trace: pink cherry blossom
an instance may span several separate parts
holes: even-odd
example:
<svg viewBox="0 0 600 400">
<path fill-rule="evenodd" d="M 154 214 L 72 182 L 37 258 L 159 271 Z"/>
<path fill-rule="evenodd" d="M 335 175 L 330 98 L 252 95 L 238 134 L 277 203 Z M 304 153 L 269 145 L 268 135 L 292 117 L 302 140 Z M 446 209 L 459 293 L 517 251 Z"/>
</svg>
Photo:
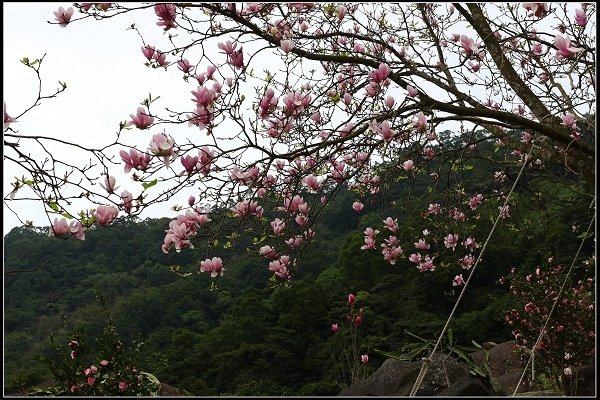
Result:
<svg viewBox="0 0 600 400">
<path fill-rule="evenodd" d="M 114 221 L 118 214 L 118 209 L 113 206 L 99 205 L 96 210 L 92 212 L 92 215 L 100 225 L 106 226 L 109 225 Z"/>
<path fill-rule="evenodd" d="M 130 117 L 133 119 L 127 123 L 127 126 L 134 125 L 139 129 L 143 130 L 148 128 L 154 121 L 154 117 L 151 117 L 146 110 L 142 107 L 138 107 L 136 115 L 130 114 Z"/>
<path fill-rule="evenodd" d="M 455 286 L 465 285 L 464 284 L 465 282 L 463 278 L 462 274 L 458 275 L 457 275 L 454 277 L 452 285 Z"/>
<path fill-rule="evenodd" d="M 57 21 L 61 27 L 66 27 L 68 23 L 69 24 L 74 12 L 74 11 L 73 7 L 69 7 L 66 11 L 63 7 L 59 7 L 58 9 L 59 10 L 54 12 L 56 22 Z"/>
<path fill-rule="evenodd" d="M 575 53 L 583 51 L 585 49 L 573 47 L 570 38 L 559 35 L 555 35 L 554 44 L 557 49 L 556 58 L 557 60 L 561 60 L 569 58 L 575 54 Z"/>
<path fill-rule="evenodd" d="M 166 31 L 172 28 L 176 28 L 175 20 L 176 18 L 176 8 L 175 4 L 158 4 L 154 6 L 155 15 L 156 14 L 160 20 L 155 24 L 159 26 L 164 26 L 164 30 Z"/>
<path fill-rule="evenodd" d="M 210 272 L 211 278 L 217 277 L 218 275 L 223 276 L 225 269 L 223 266 L 223 260 L 219 257 L 214 257 L 211 259 L 206 259 L 200 262 L 200 272 Z"/>
</svg>

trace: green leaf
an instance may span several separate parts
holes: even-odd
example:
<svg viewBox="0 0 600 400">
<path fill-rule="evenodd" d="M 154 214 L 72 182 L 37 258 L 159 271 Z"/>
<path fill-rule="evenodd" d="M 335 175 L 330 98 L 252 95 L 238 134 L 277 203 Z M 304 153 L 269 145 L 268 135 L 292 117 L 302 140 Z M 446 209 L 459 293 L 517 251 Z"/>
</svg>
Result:
<svg viewBox="0 0 600 400">
<path fill-rule="evenodd" d="M 69 219 L 73 219 L 74 217 L 67 212 L 63 213 L 61 215 L 66 218 Z"/>
<path fill-rule="evenodd" d="M 395 353 L 389 352 L 384 351 L 376 349 L 373 349 L 374 352 L 378 354 L 382 355 L 386 357 L 391 358 L 402 361 L 410 361 L 409 357 L 405 355 L 399 355 Z"/>
<path fill-rule="evenodd" d="M 55 202 L 50 202 L 49 205 L 50 208 L 55 211 L 58 212 L 60 211 L 60 209 L 57 203 Z"/>
<path fill-rule="evenodd" d="M 451 328 L 449 328 L 447 333 L 448 337 L 448 341 L 451 345 L 453 342 L 453 332 Z"/>
<path fill-rule="evenodd" d="M 473 345 L 479 349 L 483 350 L 483 347 L 479 344 L 473 340 L 472 339 L 472 343 L 475 344 Z"/>
<path fill-rule="evenodd" d="M 157 179 L 154 179 L 153 181 L 146 183 L 142 183 L 142 185 L 144 189 L 148 189 L 148 188 L 152 187 L 157 184 Z"/>
</svg>

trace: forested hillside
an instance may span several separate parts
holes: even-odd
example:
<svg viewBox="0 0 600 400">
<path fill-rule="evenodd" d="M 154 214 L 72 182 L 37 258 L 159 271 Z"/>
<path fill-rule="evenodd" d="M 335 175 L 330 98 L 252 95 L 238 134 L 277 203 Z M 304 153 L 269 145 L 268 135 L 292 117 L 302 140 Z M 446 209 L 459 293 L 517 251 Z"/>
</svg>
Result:
<svg viewBox="0 0 600 400">
<path fill-rule="evenodd" d="M 452 286 L 453 279 L 460 270 L 456 253 L 440 251 L 437 270 L 421 272 L 407 258 L 415 252 L 413 243 L 402 243 L 405 253 L 394 266 L 384 261 L 379 250 L 361 250 L 365 228 L 378 225 L 389 215 L 398 219 L 400 238 L 412 238 L 416 232 L 436 227 L 422 215 L 432 201 L 446 204 L 451 181 L 441 187 L 403 175 L 394 183 L 372 197 L 360 214 L 353 210 L 354 193 L 340 191 L 321 217 L 319 233 L 304 255 L 301 268 L 290 284 L 275 284 L 264 258 L 239 249 L 227 265 L 224 276 L 213 279 L 198 272 L 198 260 L 204 259 L 205 249 L 200 242 L 195 248 L 164 254 L 160 248 L 169 219 L 118 221 L 114 226 L 87 230 L 85 241 L 63 240 L 47 236 L 47 228 L 15 228 L 4 237 L 4 377 L 6 393 L 24 392 L 31 386 L 50 384 L 52 375 L 36 358 L 49 352 L 49 334 L 66 343 L 69 339 L 64 322 L 49 308 L 49 304 L 68 316 L 71 325 L 87 325 L 91 335 L 101 335 L 105 323 L 94 291 L 102 292 L 122 339 L 132 346 L 139 344 L 140 369 L 153 373 L 160 380 L 195 395 L 335 395 L 351 381 L 337 355 L 345 349 L 331 327 L 334 323 L 343 328 L 348 311 L 347 295 L 353 293 L 363 311 L 361 328 L 362 353 L 370 356 L 363 373 L 373 372 L 386 358 L 377 351 L 398 352 L 402 346 L 415 340 L 407 331 L 429 340 L 436 338 L 458 296 L 460 287 Z M 514 338 L 504 318 L 512 300 L 508 288 L 497 283 L 515 267 L 529 273 L 550 256 L 568 266 L 581 242 L 581 233 L 591 216 L 589 188 L 546 170 L 525 174 L 526 185 L 517 188 L 511 208 L 511 218 L 502 220 L 451 326 L 458 343 L 508 340 Z M 468 192 L 479 191 L 493 195 L 491 184 L 482 180 L 491 173 L 473 159 L 468 166 L 447 165 L 447 170 L 461 177 Z M 499 209 L 484 202 L 474 226 L 478 241 L 484 240 Z M 594 272 L 579 262 L 575 278 L 593 276 Z M 586 241 L 580 260 L 593 254 L 593 241 Z M 515 172 L 506 165 L 507 175 Z"/>
</svg>

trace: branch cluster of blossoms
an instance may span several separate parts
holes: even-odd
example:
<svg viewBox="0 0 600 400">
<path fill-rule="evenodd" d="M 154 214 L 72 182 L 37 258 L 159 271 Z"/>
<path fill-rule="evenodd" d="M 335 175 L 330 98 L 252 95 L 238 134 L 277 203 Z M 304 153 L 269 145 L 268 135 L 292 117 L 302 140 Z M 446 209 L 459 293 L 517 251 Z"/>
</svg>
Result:
<svg viewBox="0 0 600 400">
<path fill-rule="evenodd" d="M 158 30 L 167 31 L 169 50 L 147 42 L 136 26 L 131 26 L 142 38 L 140 60 L 155 73 L 175 73 L 190 86 L 177 95 L 192 97 L 180 111 L 166 107 L 166 117 L 153 110 L 158 98 L 149 97 L 120 125 L 115 142 L 99 150 L 89 149 L 95 164 L 79 166 L 48 153 L 45 165 L 18 150 L 22 139 L 12 124 L 23 115 L 4 113 L 5 149 L 17 152 L 6 160 L 14 160 L 32 176 L 17 179 L 7 199 L 17 199 L 17 191 L 30 188 L 50 213 L 60 213 L 65 219 L 55 219 L 48 234 L 63 238 L 85 239 L 84 230 L 95 224 L 109 227 L 120 217 L 136 216 L 154 204 L 164 202 L 186 190 L 194 190 L 188 211 L 170 222 L 162 245 L 163 251 L 194 248 L 193 242 L 213 243 L 220 230 L 223 213 L 240 221 L 235 230 L 255 233 L 253 254 L 267 258 L 265 265 L 277 279 L 288 280 L 299 266 L 302 252 L 315 235 L 317 219 L 326 203 L 339 189 L 349 189 L 360 198 L 352 206 L 359 213 L 363 208 L 363 197 L 376 193 L 398 173 L 385 175 L 383 165 L 438 186 L 443 181 L 441 165 L 453 158 L 477 156 L 477 143 L 497 141 L 512 165 L 520 165 L 531 149 L 535 169 L 552 162 L 587 177 L 594 164 L 594 137 L 585 129 L 595 111 L 595 37 L 591 27 L 596 6 L 585 2 L 573 10 L 564 5 L 543 3 L 446 5 L 433 3 L 372 5 L 355 3 L 349 4 L 165 3 L 136 6 L 114 3 L 81 3 L 71 7 L 56 10 L 53 22 L 62 27 L 84 20 L 112 18 L 125 13 L 150 12 Z M 466 271 L 474 265 L 478 243 L 472 233 L 459 227 L 468 212 L 492 196 L 502 200 L 503 193 L 483 192 L 452 206 L 431 204 L 425 217 L 447 217 L 452 221 L 443 229 L 427 225 L 432 234 L 408 239 L 400 236 L 394 216 L 387 218 L 380 233 L 373 227 L 364 232 L 366 249 L 381 249 L 383 258 L 392 265 L 405 256 L 421 271 L 433 271 L 442 251 L 455 252 L 464 248 L 456 263 Z M 131 181 L 144 189 L 117 191 L 116 179 L 109 169 L 115 162 L 107 150 L 116 150 Z M 209 255 L 198 268 L 214 277 L 221 275 L 226 261 Z M 148 134 L 149 146 L 140 149 L 125 143 L 125 131 L 134 129 Z M 457 144 L 443 135 L 452 121 L 466 142 Z M 95 204 L 75 215 L 73 200 Z M 193 130 L 186 141 L 177 137 L 175 126 Z M 510 218 L 511 207 L 499 203 L 501 218 Z M 264 53 L 271 51 L 277 62 L 265 61 Z M 39 76 L 39 65 L 23 60 Z M 42 148 L 52 138 L 36 137 Z M 451 284 L 462 285 L 462 274 L 455 277 Z M 103 166 L 101 174 L 92 176 L 93 167 Z M 154 132 L 158 124 L 174 127 Z M 99 180 L 104 191 L 93 189 Z M 201 140 L 198 130 L 208 135 Z"/>
<path fill-rule="evenodd" d="M 500 284 L 510 284 L 510 288 L 515 300 L 514 307 L 506 313 L 505 320 L 512 329 L 518 347 L 530 349 L 524 353 L 524 357 L 529 357 L 531 349 L 535 344 L 546 321 L 550 318 L 541 340 L 535 350 L 535 369 L 554 378 L 559 388 L 567 394 L 571 395 L 582 368 L 593 362 L 596 353 L 595 344 L 595 279 L 591 277 L 579 280 L 575 285 L 565 287 L 550 317 L 550 313 L 565 278 L 566 269 L 549 258 L 546 265 L 537 267 L 533 274 L 519 274 L 514 267 L 509 276 L 500 280 Z"/>
</svg>

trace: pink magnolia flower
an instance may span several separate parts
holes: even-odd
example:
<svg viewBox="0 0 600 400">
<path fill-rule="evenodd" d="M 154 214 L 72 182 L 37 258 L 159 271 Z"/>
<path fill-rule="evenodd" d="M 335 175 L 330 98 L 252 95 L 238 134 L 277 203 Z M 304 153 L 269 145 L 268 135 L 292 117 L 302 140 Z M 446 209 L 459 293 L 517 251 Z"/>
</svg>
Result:
<svg viewBox="0 0 600 400">
<path fill-rule="evenodd" d="M 576 129 L 576 122 L 575 115 L 571 113 L 566 113 L 565 115 L 561 117 L 563 125 L 572 129 Z"/>
<path fill-rule="evenodd" d="M 270 246 L 266 245 L 264 246 L 263 246 L 259 249 L 259 253 L 263 256 L 267 258 L 274 259 L 278 257 L 278 255 L 275 249 Z"/>
<path fill-rule="evenodd" d="M 196 67 L 191 66 L 191 65 L 187 59 L 183 59 L 177 62 L 178 66 L 179 69 L 186 74 L 187 74 L 191 73 L 194 69 Z"/>
<path fill-rule="evenodd" d="M 121 186 L 115 186 L 116 184 L 116 178 L 113 176 L 106 175 L 103 184 L 101 181 L 100 186 L 103 188 L 110 194 L 115 193 L 113 192 Z"/>
<path fill-rule="evenodd" d="M 126 190 L 122 192 L 120 196 L 122 200 L 121 207 L 128 213 L 130 213 L 133 206 L 133 199 L 132 194 L 128 191 Z"/>
<path fill-rule="evenodd" d="M 472 251 L 480 247 L 478 243 L 476 242 L 474 238 L 470 237 L 468 237 L 463 243 L 463 244 L 467 250 Z"/>
<path fill-rule="evenodd" d="M 444 242 L 446 248 L 452 248 L 452 250 L 455 250 L 455 248 L 458 242 L 458 235 L 454 234 L 449 234 L 445 237 Z"/>
<path fill-rule="evenodd" d="M 585 49 L 581 48 L 572 47 L 570 38 L 561 36 L 556 34 L 554 42 L 556 49 L 557 47 L 557 52 L 555 56 L 557 60 L 567 59 L 574 55 L 575 53 L 583 51 Z"/>
<path fill-rule="evenodd" d="M 156 50 L 155 55 L 154 53 L 154 58 L 159 66 L 166 66 L 168 63 L 166 59 L 166 57 L 167 53 L 161 52 L 160 50 Z"/>
<path fill-rule="evenodd" d="M 285 228 L 286 223 L 278 218 L 275 218 L 275 220 L 271 222 L 271 225 L 275 236 L 280 236 Z"/>
<path fill-rule="evenodd" d="M 319 181 L 314 175 L 310 174 L 304 178 L 303 181 L 304 184 L 313 191 L 317 192 L 319 188 L 321 183 Z"/>
<path fill-rule="evenodd" d="M 139 129 L 143 130 L 149 127 L 154 122 L 154 118 L 150 116 L 146 110 L 142 107 L 138 107 L 136 115 L 130 114 L 130 117 L 133 119 L 127 123 L 127 126 L 134 125 Z"/>
<path fill-rule="evenodd" d="M 70 389 L 71 392 L 74 393 L 78 390 L 78 388 L 77 384 L 73 384 Z"/>
<path fill-rule="evenodd" d="M 412 86 L 411 85 L 407 85 L 408 96 L 413 98 L 418 96 L 418 90 Z"/>
<path fill-rule="evenodd" d="M 58 11 L 54 11 L 55 19 L 59 24 L 61 27 L 66 27 L 68 23 L 69 24 L 74 12 L 74 8 L 70 7 L 66 10 L 62 7 L 58 7 Z"/>
<path fill-rule="evenodd" d="M 331 329 L 333 333 L 337 333 L 339 330 L 339 326 L 336 324 L 332 324 L 331 327 Z"/>
<path fill-rule="evenodd" d="M 387 95 L 385 99 L 385 105 L 387 108 L 391 108 L 393 107 L 395 103 L 395 99 L 391 95 Z"/>
<path fill-rule="evenodd" d="M 378 83 L 386 80 L 388 77 L 391 71 L 389 67 L 386 63 L 381 63 L 378 68 L 377 70 L 369 72 L 369 76 L 373 82 Z"/>
<path fill-rule="evenodd" d="M 361 362 L 364 364 L 368 364 L 369 359 L 368 355 L 361 355 Z"/>
<path fill-rule="evenodd" d="M 177 153 L 175 146 L 175 142 L 173 138 L 169 136 L 164 133 L 154 134 L 151 143 L 148 148 L 154 155 L 158 156 L 162 156 L 166 167 L 168 167 L 170 163 L 170 157 Z"/>
<path fill-rule="evenodd" d="M 353 210 L 357 212 L 361 212 L 364 208 L 364 204 L 358 201 L 355 201 L 352 205 Z"/>
<path fill-rule="evenodd" d="M 194 205 L 196 200 L 194 196 L 192 195 L 190 195 L 188 199 L 188 204 L 190 207 L 194 207 L 192 206 Z"/>
<path fill-rule="evenodd" d="M 120 381 L 118 385 L 119 389 L 119 391 L 123 392 L 127 390 L 128 386 L 128 384 L 126 382 L 122 381 Z"/>
<path fill-rule="evenodd" d="M 155 14 L 158 16 L 159 20 L 156 24 L 159 26 L 164 26 L 164 30 L 166 31 L 172 28 L 176 28 L 175 20 L 176 18 L 176 8 L 175 4 L 158 4 L 154 6 Z"/>
<path fill-rule="evenodd" d="M 452 285 L 455 286 L 464 285 L 465 282 L 463 278 L 462 274 L 458 275 L 456 275 L 453 280 Z"/>
<path fill-rule="evenodd" d="M 414 164 L 413 160 L 407 160 L 402 164 L 402 168 L 406 171 L 409 172 L 413 170 L 414 168 Z"/>
<path fill-rule="evenodd" d="M 461 35 L 460 37 L 461 45 L 465 54 L 469 56 L 478 53 L 479 49 L 474 39 L 470 38 L 465 35 Z"/>
<path fill-rule="evenodd" d="M 133 168 L 138 170 L 145 171 L 149 165 L 151 160 L 151 155 L 145 153 L 141 153 L 134 149 L 132 149 L 128 152 L 124 150 L 120 150 L 120 155 L 122 160 L 125 164 L 124 168 L 124 172 L 127 173 Z"/>
<path fill-rule="evenodd" d="M 103 360 L 100 362 L 101 366 L 105 367 L 108 366 L 109 362 L 108 360 Z"/>
<path fill-rule="evenodd" d="M 586 26 L 588 19 L 584 9 L 582 8 L 577 8 L 575 11 L 575 20 L 578 25 L 584 27 Z"/>
<path fill-rule="evenodd" d="M 395 233 L 397 231 L 398 227 L 398 223 L 397 219 L 392 219 L 391 217 L 387 217 L 383 222 L 386 228 Z"/>
<path fill-rule="evenodd" d="M 549 10 L 549 6 L 548 3 L 524 3 L 523 2 L 522 7 L 529 11 L 529 16 L 535 16 L 539 18 L 542 18 L 546 16 Z"/>
<path fill-rule="evenodd" d="M 415 247 L 418 249 L 422 250 L 426 250 L 430 248 L 430 245 L 423 239 L 419 239 L 419 241 L 414 243 Z"/>
<path fill-rule="evenodd" d="M 474 210 L 481 204 L 483 200 L 483 196 L 482 194 L 478 194 L 474 196 L 469 200 L 469 207 L 472 209 L 470 210 Z"/>
<path fill-rule="evenodd" d="M 53 236 L 62 237 L 66 234 L 70 232 L 68 224 L 66 219 L 62 218 L 61 220 L 58 220 L 58 218 L 54 218 L 54 223 L 50 226 L 48 236 Z"/>
<path fill-rule="evenodd" d="M 467 254 L 469 255 L 466 255 L 462 258 L 459 261 L 460 266 L 464 269 L 468 270 L 473 266 L 475 262 L 475 257 L 471 254 Z"/>
<path fill-rule="evenodd" d="M 153 58 L 155 54 L 155 50 L 154 46 L 147 45 L 141 47 L 141 50 L 143 54 L 147 59 L 149 61 L 151 61 Z"/>
<path fill-rule="evenodd" d="M 99 224 L 104 226 L 108 225 L 114 221 L 118 214 L 118 210 L 116 207 L 112 206 L 99 205 L 93 213 L 92 211 L 92 215 L 96 220 Z"/>
<path fill-rule="evenodd" d="M 347 298 L 348 300 L 348 304 L 351 306 L 355 305 L 356 299 L 355 295 L 351 293 L 352 294 L 349 294 Z"/>
<path fill-rule="evenodd" d="M 223 50 L 221 53 L 229 55 L 233 53 L 235 50 L 237 46 L 237 42 L 233 43 L 232 42 L 228 40 L 226 43 L 219 43 L 218 46 L 219 49 Z"/>
<path fill-rule="evenodd" d="M 224 271 L 222 258 L 217 257 L 213 257 L 212 259 L 208 259 L 201 261 L 200 266 L 200 272 L 210 272 L 212 278 L 219 276 L 217 275 L 223 276 Z"/>
<path fill-rule="evenodd" d="M 242 48 L 241 46 L 240 49 L 229 54 L 228 59 L 228 63 L 237 69 L 242 69 L 244 66 L 244 60 Z"/>
<path fill-rule="evenodd" d="M 180 157 L 181 164 L 184 166 L 184 171 L 182 171 L 180 175 L 184 174 L 185 172 L 190 173 L 191 173 L 197 168 L 198 160 L 198 156 L 185 155 L 185 156 Z"/>
<path fill-rule="evenodd" d="M 268 269 L 273 272 L 279 277 L 283 279 L 287 278 L 289 276 L 290 260 L 288 255 L 282 255 L 278 260 L 270 261 Z"/>
<path fill-rule="evenodd" d="M 294 42 L 290 40 L 286 39 L 287 40 L 281 40 L 280 45 L 280 47 L 285 54 L 288 54 L 295 46 Z"/>
<path fill-rule="evenodd" d="M 88 385 L 92 386 L 95 383 L 96 379 L 95 377 L 91 376 L 90 375 L 87 379 L 87 381 Z"/>
<path fill-rule="evenodd" d="M 6 109 L 6 104 L 4 101 L 3 105 L 4 109 L 4 119 L 3 130 L 5 130 L 9 127 L 11 123 L 15 122 L 15 119 L 7 114 Z"/>
</svg>

